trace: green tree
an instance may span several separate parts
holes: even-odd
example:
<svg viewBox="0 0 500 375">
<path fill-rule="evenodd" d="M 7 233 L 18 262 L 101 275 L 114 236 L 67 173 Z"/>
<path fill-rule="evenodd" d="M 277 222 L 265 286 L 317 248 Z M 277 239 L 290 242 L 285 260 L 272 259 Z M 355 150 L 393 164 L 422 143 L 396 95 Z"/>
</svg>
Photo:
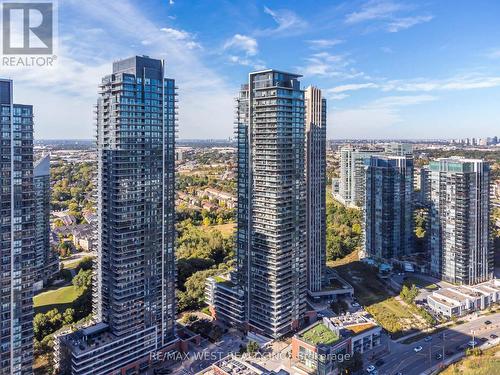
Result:
<svg viewBox="0 0 500 375">
<path fill-rule="evenodd" d="M 74 277 L 72 282 L 75 287 L 79 289 L 87 289 L 91 287 L 92 283 L 92 270 L 86 270 L 80 269 L 80 270 L 76 276 Z"/>
<path fill-rule="evenodd" d="M 33 329 L 36 340 L 41 341 L 43 338 L 49 334 L 49 320 L 48 318 L 45 314 L 39 313 L 37 314 L 36 314 L 33 320 Z"/>
<path fill-rule="evenodd" d="M 72 308 L 67 308 L 63 314 L 63 323 L 66 325 L 71 324 L 74 322 L 75 310 Z"/>
<path fill-rule="evenodd" d="M 254 341 L 250 340 L 248 344 L 247 345 L 246 349 L 247 353 L 253 354 L 257 352 L 260 348 L 258 343 Z"/>
</svg>

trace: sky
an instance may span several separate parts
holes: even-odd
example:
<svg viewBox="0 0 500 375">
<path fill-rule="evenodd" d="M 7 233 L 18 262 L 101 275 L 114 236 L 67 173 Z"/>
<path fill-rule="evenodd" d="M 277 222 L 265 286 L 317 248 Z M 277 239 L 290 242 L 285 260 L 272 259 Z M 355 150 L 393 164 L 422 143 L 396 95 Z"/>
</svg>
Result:
<svg viewBox="0 0 500 375">
<path fill-rule="evenodd" d="M 272 68 L 302 74 L 302 86 L 314 85 L 322 89 L 328 101 L 328 138 L 388 139 L 482 137 L 500 135 L 500 2 L 495 0 L 359 0 L 330 1 L 316 0 L 293 1 L 167 0 L 58 0 L 57 60 L 52 68 L 0 68 L 0 76 L 14 79 L 15 102 L 35 105 L 35 139 L 91 139 L 95 133 L 94 107 L 101 78 L 111 72 L 113 61 L 135 55 L 145 55 L 166 60 L 166 76 L 176 79 L 179 90 L 179 137 L 186 139 L 221 139 L 233 136 L 234 99 L 251 71 Z"/>
</svg>

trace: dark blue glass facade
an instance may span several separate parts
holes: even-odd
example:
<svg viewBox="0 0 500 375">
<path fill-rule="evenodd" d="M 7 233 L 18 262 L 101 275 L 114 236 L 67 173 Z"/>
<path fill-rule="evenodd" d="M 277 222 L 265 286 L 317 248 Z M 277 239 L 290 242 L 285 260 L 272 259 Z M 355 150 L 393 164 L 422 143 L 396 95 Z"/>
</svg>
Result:
<svg viewBox="0 0 500 375">
<path fill-rule="evenodd" d="M 0 80 L 0 233 L 1 286 L 0 293 L 0 375 L 25 375 L 32 374 L 33 349 L 33 307 L 32 303 L 34 274 L 34 228 L 35 224 L 33 184 L 33 106 L 13 104 L 12 97 L 13 85 L 11 80 Z"/>
</svg>

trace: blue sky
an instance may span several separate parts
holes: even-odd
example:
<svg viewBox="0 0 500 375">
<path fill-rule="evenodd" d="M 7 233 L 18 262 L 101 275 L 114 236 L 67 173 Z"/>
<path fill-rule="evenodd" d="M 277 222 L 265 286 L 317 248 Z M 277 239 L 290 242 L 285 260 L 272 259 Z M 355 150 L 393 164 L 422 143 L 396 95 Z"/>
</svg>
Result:
<svg viewBox="0 0 500 375">
<path fill-rule="evenodd" d="M 102 0 L 98 1 L 59 0 L 57 65 L 51 69 L 34 68 L 7 70 L 2 75 L 14 78 L 16 102 L 34 103 L 36 116 L 36 138 L 92 138 L 94 130 L 93 109 L 100 77 L 110 72 L 112 61 L 136 54 L 143 54 L 167 60 L 167 75 L 178 80 L 180 111 L 179 134 L 180 138 L 227 138 L 233 134 L 233 98 L 251 70 L 273 68 L 301 73 L 304 87 L 310 84 L 320 87 L 329 101 L 328 138 L 441 138 L 500 135 L 500 2 L 493 0 L 468 1 L 463 0 L 273 1 Z"/>
</svg>

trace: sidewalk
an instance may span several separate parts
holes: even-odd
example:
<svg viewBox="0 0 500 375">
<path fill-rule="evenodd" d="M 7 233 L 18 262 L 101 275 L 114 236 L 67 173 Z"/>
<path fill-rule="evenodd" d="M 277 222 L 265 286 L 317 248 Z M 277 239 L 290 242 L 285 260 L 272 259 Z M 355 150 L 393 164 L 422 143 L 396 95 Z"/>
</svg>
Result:
<svg viewBox="0 0 500 375">
<path fill-rule="evenodd" d="M 446 327 L 450 326 L 455 327 L 459 326 L 465 323 L 473 321 L 487 315 L 486 313 L 481 314 L 481 312 L 475 312 L 468 315 L 464 316 L 459 319 L 463 323 L 457 324 L 453 321 L 449 321 L 435 326 L 429 329 L 424 330 L 413 333 L 399 338 L 392 341 L 398 343 L 399 343 L 416 336 L 420 335 L 424 333 L 428 333 L 432 335 L 434 331 L 440 328 Z"/>
<path fill-rule="evenodd" d="M 424 372 L 423 375 L 430 375 L 437 374 L 444 368 L 456 362 L 465 357 L 465 349 L 464 351 L 456 354 L 450 357 L 442 363 L 437 364 L 432 367 Z M 500 337 L 490 342 L 487 342 L 482 345 L 478 346 L 481 350 L 485 350 L 496 346 L 500 344 Z"/>
</svg>

